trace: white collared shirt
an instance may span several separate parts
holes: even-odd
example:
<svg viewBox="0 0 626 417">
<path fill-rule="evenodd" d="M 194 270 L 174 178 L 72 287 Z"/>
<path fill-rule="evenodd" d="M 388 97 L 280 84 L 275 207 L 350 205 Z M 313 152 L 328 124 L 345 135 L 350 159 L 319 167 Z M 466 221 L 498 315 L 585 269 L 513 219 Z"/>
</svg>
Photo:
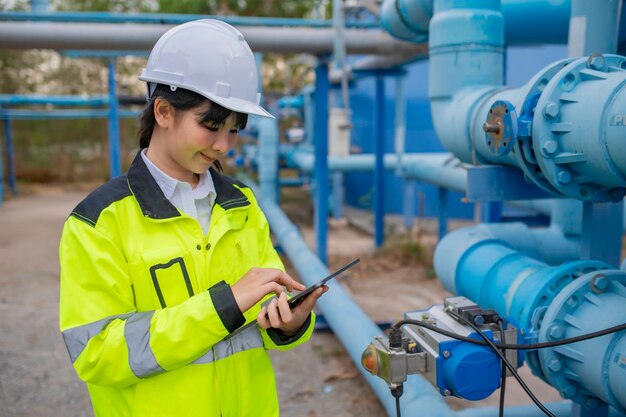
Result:
<svg viewBox="0 0 626 417">
<path fill-rule="evenodd" d="M 148 169 L 167 199 L 180 211 L 196 219 L 199 223 L 205 235 L 208 234 L 212 208 L 212 206 L 217 196 L 212 177 L 207 170 L 199 176 L 199 181 L 196 187 L 192 188 L 190 184 L 173 178 L 166 174 L 151 161 L 146 157 L 146 148 L 141 153 L 142 158 Z"/>
</svg>

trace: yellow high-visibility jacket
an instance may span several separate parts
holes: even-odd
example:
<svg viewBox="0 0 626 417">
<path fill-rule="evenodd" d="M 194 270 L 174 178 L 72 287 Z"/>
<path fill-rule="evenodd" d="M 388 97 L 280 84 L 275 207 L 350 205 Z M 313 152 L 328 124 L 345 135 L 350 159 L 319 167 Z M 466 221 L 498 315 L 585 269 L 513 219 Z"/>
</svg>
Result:
<svg viewBox="0 0 626 417">
<path fill-rule="evenodd" d="M 264 330 L 255 325 L 228 338 L 233 331 L 256 319 L 261 303 L 242 314 L 229 287 L 253 267 L 284 268 L 270 241 L 268 224 L 250 188 L 210 169 L 218 196 L 212 210 L 209 234 L 205 235 L 195 219 L 179 212 L 165 197 L 138 154 L 127 174 L 112 180 L 92 193 L 77 206 L 66 221 L 60 245 L 61 281 L 60 308 L 60 328 L 76 372 L 87 384 L 96 417 L 188 417 L 275 416 L 279 414 L 274 374 L 266 349 L 288 349 L 307 340 L 313 331 L 314 317 L 312 313 L 295 337 L 288 337 L 277 329 Z"/>
</svg>

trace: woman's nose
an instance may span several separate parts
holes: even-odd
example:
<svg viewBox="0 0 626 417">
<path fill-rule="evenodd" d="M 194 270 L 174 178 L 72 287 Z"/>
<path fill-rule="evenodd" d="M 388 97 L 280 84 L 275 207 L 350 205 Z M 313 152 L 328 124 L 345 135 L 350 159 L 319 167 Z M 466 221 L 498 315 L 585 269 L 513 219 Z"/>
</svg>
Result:
<svg viewBox="0 0 626 417">
<path fill-rule="evenodd" d="M 221 153 L 226 153 L 229 149 L 229 144 L 228 137 L 229 133 L 226 129 L 221 129 L 216 132 L 214 139 L 215 139 L 212 145 L 212 149 L 216 152 Z"/>
</svg>

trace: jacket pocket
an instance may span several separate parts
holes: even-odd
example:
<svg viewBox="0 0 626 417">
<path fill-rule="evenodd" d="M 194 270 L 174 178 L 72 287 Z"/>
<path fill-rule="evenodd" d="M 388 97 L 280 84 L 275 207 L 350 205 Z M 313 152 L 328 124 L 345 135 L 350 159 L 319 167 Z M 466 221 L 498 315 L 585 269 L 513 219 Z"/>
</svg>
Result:
<svg viewBox="0 0 626 417">
<path fill-rule="evenodd" d="M 195 281 L 194 270 L 190 255 L 179 247 L 167 247 L 145 251 L 141 255 L 141 261 L 135 266 L 133 275 L 136 303 L 139 310 L 170 307 L 177 305 L 194 295 L 194 285 Z"/>
</svg>

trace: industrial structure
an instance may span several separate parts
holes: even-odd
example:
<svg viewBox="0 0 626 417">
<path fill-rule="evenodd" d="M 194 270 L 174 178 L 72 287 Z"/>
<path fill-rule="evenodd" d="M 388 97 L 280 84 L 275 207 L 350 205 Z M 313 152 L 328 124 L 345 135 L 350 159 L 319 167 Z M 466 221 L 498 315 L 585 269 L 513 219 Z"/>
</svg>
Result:
<svg viewBox="0 0 626 417">
<path fill-rule="evenodd" d="M 537 407 L 533 405 L 504 410 L 507 416 L 567 415 L 574 417 L 626 416 L 626 273 L 620 268 L 626 187 L 626 25 L 621 0 L 385 0 L 380 8 L 380 22 L 346 23 L 342 18 L 342 1 L 333 0 L 334 22 L 290 19 L 231 18 L 256 52 L 310 53 L 316 56 L 315 85 L 304 89 L 299 97 L 284 97 L 280 106 L 300 111 L 304 135 L 287 144 L 280 141 L 277 120 L 256 121 L 257 143 L 244 150 L 243 158 L 259 170 L 258 195 L 273 232 L 305 283 L 311 284 L 327 273 L 327 217 L 341 212 L 343 185 L 350 172 L 372 171 L 375 246 L 380 246 L 384 240 L 385 170 L 406 181 L 405 213 L 411 216 L 415 181 L 437 185 L 441 239 L 434 256 L 435 270 L 444 287 L 458 296 L 432 307 L 416 306 L 387 338 L 338 284 L 318 302 L 325 319 L 356 363 L 366 365 L 363 374 L 390 415 L 396 415 L 396 396 L 403 416 L 497 416 L 498 409 L 450 410 L 441 396 L 452 395 L 472 400 L 486 398 L 523 364 L 559 391 L 565 402 Z M 148 50 L 171 25 L 199 16 L 32 12 L 0 12 L 0 48 L 39 48 L 124 51 Z M 413 87 L 404 79 L 406 63 L 429 59 L 428 97 L 435 134 L 447 152 L 405 152 L 406 94 Z M 281 178 L 279 160 L 301 172 L 302 179 L 312 181 L 315 210 L 316 248 L 311 250 L 278 205 L 280 186 L 289 184 Z M 506 45 L 567 43 L 569 57 L 550 63 L 517 88 L 508 87 L 504 79 Z M 350 112 L 350 77 L 374 78 L 372 153 L 355 155 L 350 152 L 349 127 L 359 116 Z M 485 223 L 447 233 L 447 192 L 461 192 L 467 200 L 480 205 Z M 111 176 L 120 174 L 114 61 L 110 62 L 110 96 L 98 98 L 109 109 L 101 112 L 110 119 Z M 550 215 L 549 226 L 535 229 L 524 223 L 501 223 L 505 201 Z M 395 79 L 394 153 L 385 153 L 385 124 L 391 124 L 385 112 L 385 80 L 388 76 Z M 9 118 L 20 115 L 3 110 L 8 153 L 12 152 Z M 85 98 L 48 98 L 92 105 Z M 7 107 L 18 98 L 0 97 L 0 106 Z M 337 105 L 329 110 L 329 96 L 334 94 Z"/>
</svg>

